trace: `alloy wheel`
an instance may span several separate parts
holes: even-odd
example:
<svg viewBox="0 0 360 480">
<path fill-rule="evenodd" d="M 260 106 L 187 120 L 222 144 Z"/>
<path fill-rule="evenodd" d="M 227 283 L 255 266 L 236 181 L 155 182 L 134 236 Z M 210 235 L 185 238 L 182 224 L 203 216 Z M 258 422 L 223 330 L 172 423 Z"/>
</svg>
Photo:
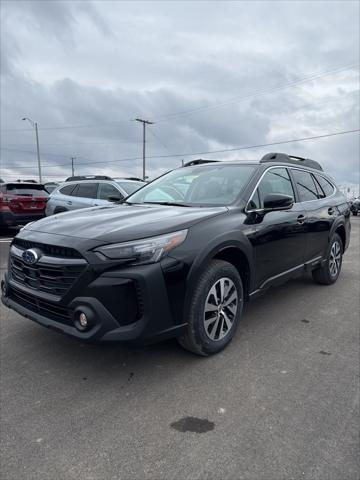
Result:
<svg viewBox="0 0 360 480">
<path fill-rule="evenodd" d="M 336 277 L 340 269 L 341 261 L 341 249 L 340 245 L 338 241 L 335 241 L 332 245 L 330 253 L 329 262 L 329 270 L 330 274 L 332 277 Z"/>
<path fill-rule="evenodd" d="M 211 340 L 216 341 L 222 340 L 226 336 L 228 335 L 233 325 L 237 313 L 239 301 L 237 289 L 233 281 L 230 278 L 224 277 L 216 281 L 211 288 L 206 298 L 204 312 L 204 326 L 206 334 Z"/>
</svg>

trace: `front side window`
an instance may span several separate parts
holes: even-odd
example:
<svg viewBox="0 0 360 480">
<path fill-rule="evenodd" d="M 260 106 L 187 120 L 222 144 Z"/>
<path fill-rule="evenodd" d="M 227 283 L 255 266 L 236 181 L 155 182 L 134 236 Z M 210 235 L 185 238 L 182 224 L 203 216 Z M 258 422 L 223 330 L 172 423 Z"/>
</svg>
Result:
<svg viewBox="0 0 360 480">
<path fill-rule="evenodd" d="M 292 172 L 294 177 L 298 192 L 300 201 L 302 202 L 307 201 L 316 200 L 322 197 L 319 191 L 311 174 L 311 173 L 301 170 L 293 169 Z"/>
<path fill-rule="evenodd" d="M 264 209 L 264 200 L 267 195 L 274 194 L 282 194 L 290 196 L 294 198 L 294 193 L 290 177 L 288 172 L 286 168 L 273 168 L 265 173 L 264 177 L 261 180 L 258 187 L 255 191 L 250 200 L 247 209 L 249 210 L 260 209 Z"/>
<path fill-rule="evenodd" d="M 170 172 L 154 181 L 140 190 L 136 192 L 126 200 L 130 203 L 172 203 L 183 204 L 189 206 L 205 206 L 228 205 L 234 202 L 248 182 L 256 167 L 252 165 L 228 165 L 221 162 L 209 165 L 181 168 Z"/>
<path fill-rule="evenodd" d="M 118 197 L 122 200 L 123 196 L 117 188 L 110 184 L 103 183 L 99 185 L 99 189 L 98 198 L 104 200 L 108 200 L 110 196 Z"/>
<path fill-rule="evenodd" d="M 97 197 L 97 193 L 98 185 L 97 183 L 87 183 L 83 182 L 85 183 L 79 183 L 78 188 L 76 194 L 77 197 L 88 198 L 93 199 Z"/>
</svg>

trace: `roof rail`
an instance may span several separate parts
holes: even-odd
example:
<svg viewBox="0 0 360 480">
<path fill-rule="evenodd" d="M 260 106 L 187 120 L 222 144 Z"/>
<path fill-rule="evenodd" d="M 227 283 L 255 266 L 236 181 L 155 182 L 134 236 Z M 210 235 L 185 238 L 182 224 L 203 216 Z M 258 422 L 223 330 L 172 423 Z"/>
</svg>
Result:
<svg viewBox="0 0 360 480">
<path fill-rule="evenodd" d="M 146 183 L 146 181 L 140 178 L 136 177 L 122 177 L 122 179 L 127 180 L 137 181 Z"/>
<path fill-rule="evenodd" d="M 322 171 L 323 170 L 321 166 L 318 162 L 311 159 L 307 159 L 305 158 L 287 154 L 283 153 L 278 153 L 269 153 L 265 155 L 261 158 L 260 163 L 275 162 L 290 163 L 296 165 L 300 165 L 315 169 Z"/>
<path fill-rule="evenodd" d="M 65 180 L 66 182 L 73 181 L 92 180 L 113 180 L 112 178 L 108 176 L 96 175 L 85 175 L 83 176 L 75 176 L 69 177 Z"/>
<path fill-rule="evenodd" d="M 201 159 L 197 159 L 188 162 L 183 165 L 183 167 L 194 166 L 208 163 L 219 162 L 218 160 L 211 160 Z"/>
</svg>

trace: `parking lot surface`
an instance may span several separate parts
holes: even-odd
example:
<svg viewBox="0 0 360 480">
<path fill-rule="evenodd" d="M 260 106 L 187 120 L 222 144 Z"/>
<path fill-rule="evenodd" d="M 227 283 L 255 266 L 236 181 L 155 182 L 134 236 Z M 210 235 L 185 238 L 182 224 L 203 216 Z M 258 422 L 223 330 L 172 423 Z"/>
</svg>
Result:
<svg viewBox="0 0 360 480">
<path fill-rule="evenodd" d="M 184 351 L 173 341 L 136 349 L 120 345 L 85 345 L 46 329 L 1 306 L 1 479 L 63 479 L 133 479 L 296 480 L 300 479 L 333 480 L 358 480 L 360 473 L 358 460 L 359 440 L 359 219 L 352 216 L 352 237 L 338 282 L 331 287 L 317 285 L 307 276 L 272 290 L 255 302 L 247 306 L 237 335 L 226 350 L 212 358 L 201 358 Z M 5 269 L 11 231 L 0 237 L 1 275 Z"/>
</svg>

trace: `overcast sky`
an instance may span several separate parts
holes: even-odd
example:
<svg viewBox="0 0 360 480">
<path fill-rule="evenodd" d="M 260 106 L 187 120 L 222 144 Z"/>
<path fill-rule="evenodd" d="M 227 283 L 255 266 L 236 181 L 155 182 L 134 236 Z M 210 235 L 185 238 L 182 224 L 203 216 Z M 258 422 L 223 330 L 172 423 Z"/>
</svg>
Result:
<svg viewBox="0 0 360 480">
<path fill-rule="evenodd" d="M 317 159 L 342 185 L 359 183 L 359 133 L 354 133 L 314 140 L 214 154 L 184 154 L 243 147 L 359 129 L 359 2 L 311 1 L 216 2 L 194 1 L 173 2 L 69 1 L 65 0 L 19 1 L 1 1 L 1 177 L 6 179 L 31 178 L 37 175 L 35 137 L 30 123 L 20 121 L 25 115 L 38 122 L 43 173 L 46 180 L 60 180 L 71 174 L 71 156 L 75 157 L 76 174 L 142 175 L 142 126 L 131 119 L 139 116 L 155 122 L 147 131 L 147 172 L 150 178 L 193 158 L 255 159 L 269 151 L 281 151 Z"/>
</svg>

